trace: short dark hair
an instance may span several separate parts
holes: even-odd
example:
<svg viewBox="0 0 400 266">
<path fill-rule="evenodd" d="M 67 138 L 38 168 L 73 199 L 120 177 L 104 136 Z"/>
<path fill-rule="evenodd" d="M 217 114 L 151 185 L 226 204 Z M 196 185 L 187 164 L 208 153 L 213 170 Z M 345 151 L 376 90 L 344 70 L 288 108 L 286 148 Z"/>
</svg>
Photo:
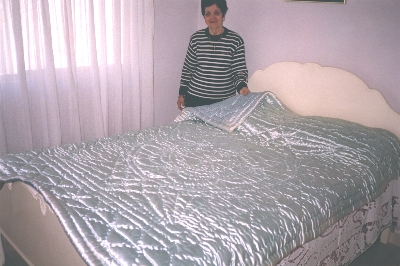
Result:
<svg viewBox="0 0 400 266">
<path fill-rule="evenodd" d="M 226 14 L 228 9 L 226 0 L 201 0 L 201 10 L 203 17 L 205 14 L 205 8 L 213 5 L 216 4 L 218 8 L 220 8 L 221 11 L 224 17 Z"/>
</svg>

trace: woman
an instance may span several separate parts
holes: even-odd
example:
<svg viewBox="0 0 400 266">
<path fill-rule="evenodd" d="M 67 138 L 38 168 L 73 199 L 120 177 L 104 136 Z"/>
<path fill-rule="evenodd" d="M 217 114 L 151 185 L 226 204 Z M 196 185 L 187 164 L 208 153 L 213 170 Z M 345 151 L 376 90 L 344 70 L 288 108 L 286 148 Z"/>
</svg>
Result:
<svg viewBox="0 0 400 266">
<path fill-rule="evenodd" d="M 193 34 L 191 37 L 187 53 L 183 67 L 177 104 L 180 111 L 185 107 L 192 107 L 210 104 L 221 101 L 235 95 L 237 91 L 240 95 L 246 95 L 250 92 L 247 86 L 248 73 L 245 58 L 244 42 L 242 38 L 236 33 L 224 27 L 223 24 L 228 9 L 226 0 L 201 0 L 201 7 L 202 14 L 208 27 Z"/>
</svg>

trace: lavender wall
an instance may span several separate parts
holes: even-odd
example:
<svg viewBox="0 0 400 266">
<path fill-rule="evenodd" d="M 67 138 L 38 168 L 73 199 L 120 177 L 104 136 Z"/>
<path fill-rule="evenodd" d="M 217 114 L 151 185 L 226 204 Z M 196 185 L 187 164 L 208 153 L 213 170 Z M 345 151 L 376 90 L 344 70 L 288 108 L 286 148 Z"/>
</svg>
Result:
<svg viewBox="0 0 400 266">
<path fill-rule="evenodd" d="M 154 81 L 155 125 L 161 125 L 171 123 L 180 112 L 176 105 L 178 93 L 181 72 L 190 36 L 197 30 L 199 1 L 177 0 L 154 0 L 155 12 L 154 52 Z"/>
<path fill-rule="evenodd" d="M 363 79 L 369 86 L 380 90 L 394 109 L 400 112 L 400 34 L 400 1 L 390 0 L 347 0 L 346 4 L 309 3 L 303 2 L 286 2 L 282 0 L 228 0 L 229 10 L 225 22 L 225 26 L 237 32 L 244 38 L 246 46 L 246 57 L 250 75 L 257 69 L 262 69 L 273 63 L 281 61 L 315 62 L 325 66 L 335 66 L 351 71 Z M 157 125 L 170 123 L 179 112 L 176 106 L 177 91 L 180 73 L 190 35 L 196 30 L 205 27 L 199 11 L 200 0 L 172 0 L 166 1 L 156 0 L 155 49 L 155 85 L 156 105 L 155 120 Z"/>
</svg>

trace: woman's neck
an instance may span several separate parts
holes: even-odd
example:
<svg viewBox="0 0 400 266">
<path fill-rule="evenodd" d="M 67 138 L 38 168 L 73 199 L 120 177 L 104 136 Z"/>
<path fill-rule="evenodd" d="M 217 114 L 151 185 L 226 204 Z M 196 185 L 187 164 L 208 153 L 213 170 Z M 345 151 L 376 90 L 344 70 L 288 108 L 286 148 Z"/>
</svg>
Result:
<svg viewBox="0 0 400 266">
<path fill-rule="evenodd" d="M 224 28 L 222 27 L 215 29 L 209 28 L 209 31 L 210 35 L 220 35 L 224 32 Z"/>
</svg>

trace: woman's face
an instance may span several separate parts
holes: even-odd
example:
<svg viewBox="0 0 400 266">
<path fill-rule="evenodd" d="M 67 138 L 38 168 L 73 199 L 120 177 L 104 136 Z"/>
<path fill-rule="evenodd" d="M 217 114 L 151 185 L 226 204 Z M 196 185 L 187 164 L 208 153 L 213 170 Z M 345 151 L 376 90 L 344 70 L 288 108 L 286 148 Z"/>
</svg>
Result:
<svg viewBox="0 0 400 266">
<path fill-rule="evenodd" d="M 221 29 L 223 26 L 223 22 L 224 18 L 222 13 L 219 7 L 215 4 L 205 8 L 204 18 L 206 23 L 209 28 L 214 30 Z"/>
</svg>

